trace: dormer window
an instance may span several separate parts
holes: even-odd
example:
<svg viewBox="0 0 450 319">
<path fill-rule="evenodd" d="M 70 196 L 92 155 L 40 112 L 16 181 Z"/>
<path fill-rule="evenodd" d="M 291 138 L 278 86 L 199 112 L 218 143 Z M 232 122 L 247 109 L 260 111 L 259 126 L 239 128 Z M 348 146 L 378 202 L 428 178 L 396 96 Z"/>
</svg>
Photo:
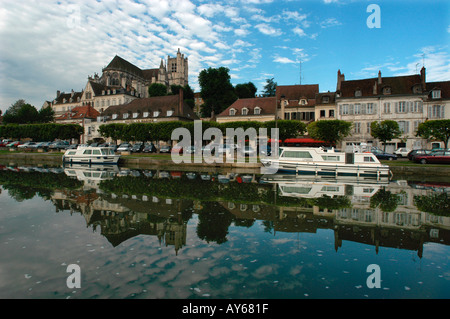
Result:
<svg viewBox="0 0 450 319">
<path fill-rule="evenodd" d="M 145 118 L 149 116 L 149 112 L 143 112 L 143 117 Z"/>
<path fill-rule="evenodd" d="M 355 97 L 361 97 L 362 95 L 362 91 L 360 89 L 356 89 L 358 90 L 355 90 Z"/>
<path fill-rule="evenodd" d="M 243 108 L 242 111 L 242 115 L 248 115 L 248 108 Z"/>
<path fill-rule="evenodd" d="M 232 108 L 232 109 L 229 110 L 229 114 L 230 116 L 234 116 L 236 112 L 236 110 Z"/>
<path fill-rule="evenodd" d="M 329 103 L 329 97 L 328 96 L 324 96 L 322 99 L 322 103 Z"/>
<path fill-rule="evenodd" d="M 154 111 L 153 113 L 153 117 L 158 117 L 160 113 L 159 111 Z"/>
<path fill-rule="evenodd" d="M 437 89 L 433 90 L 432 91 L 432 99 L 440 99 L 441 97 L 441 90 Z"/>
<path fill-rule="evenodd" d="M 301 99 L 299 104 L 302 105 L 306 105 L 307 104 L 307 100 L 305 99 Z"/>
<path fill-rule="evenodd" d="M 115 119 L 117 119 L 118 115 L 119 114 L 113 114 L 112 117 L 113 121 Z"/>
<path fill-rule="evenodd" d="M 169 117 L 173 115 L 174 111 L 172 110 L 168 110 L 167 113 L 168 118 Z"/>
<path fill-rule="evenodd" d="M 124 119 L 126 119 L 130 116 L 129 115 L 128 113 L 124 113 L 123 116 Z"/>
<path fill-rule="evenodd" d="M 139 112 L 133 112 L 133 118 L 137 118 L 139 114 Z"/>
<path fill-rule="evenodd" d="M 102 95 L 105 95 L 105 90 L 102 90 Z"/>
<path fill-rule="evenodd" d="M 255 106 L 254 113 L 256 115 L 260 115 L 261 113 L 261 108 L 257 106 L 256 108 Z"/>
<path fill-rule="evenodd" d="M 383 89 L 383 93 L 384 95 L 391 94 L 391 88 L 389 87 L 384 87 Z"/>
</svg>

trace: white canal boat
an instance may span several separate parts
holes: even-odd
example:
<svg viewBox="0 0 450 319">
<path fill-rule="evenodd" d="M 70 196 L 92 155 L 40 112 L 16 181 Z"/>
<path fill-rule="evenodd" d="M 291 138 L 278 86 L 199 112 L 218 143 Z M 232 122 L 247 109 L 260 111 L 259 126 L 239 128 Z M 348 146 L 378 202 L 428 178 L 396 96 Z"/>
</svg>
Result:
<svg viewBox="0 0 450 319">
<path fill-rule="evenodd" d="M 63 163 L 90 164 L 118 164 L 119 159 L 121 155 L 116 155 L 112 148 L 104 147 L 96 147 L 80 146 L 76 149 L 71 149 L 67 150 L 63 156 Z"/>
<path fill-rule="evenodd" d="M 274 158 L 261 158 L 261 163 L 266 167 L 281 173 L 286 173 L 300 175 L 327 176 L 332 177 L 354 176 L 357 177 L 372 177 L 376 178 L 391 177 L 392 174 L 388 166 L 381 164 L 376 156 L 371 153 L 353 153 L 337 152 L 333 149 L 315 148 L 291 147 L 279 147 L 279 156 Z"/>
</svg>

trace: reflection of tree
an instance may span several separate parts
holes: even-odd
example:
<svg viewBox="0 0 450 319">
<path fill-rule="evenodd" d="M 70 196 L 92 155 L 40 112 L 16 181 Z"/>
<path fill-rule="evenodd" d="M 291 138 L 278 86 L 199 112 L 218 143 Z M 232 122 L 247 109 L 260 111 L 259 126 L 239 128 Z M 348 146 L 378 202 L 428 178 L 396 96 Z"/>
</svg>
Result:
<svg viewBox="0 0 450 319">
<path fill-rule="evenodd" d="M 322 209 L 340 209 L 352 207 L 350 198 L 346 196 L 341 196 L 331 197 L 327 195 L 323 195 L 322 197 L 318 198 L 314 198 L 311 202 L 312 205 L 317 206 Z"/>
<path fill-rule="evenodd" d="M 228 234 L 228 227 L 230 226 L 233 219 L 233 215 L 227 210 L 217 202 L 202 202 L 203 209 L 198 213 L 199 222 L 197 228 L 197 235 L 200 239 L 205 240 L 209 243 L 212 241 L 221 244 L 227 241 L 226 235 Z"/>
<path fill-rule="evenodd" d="M 379 207 L 383 212 L 391 212 L 395 211 L 397 207 L 400 200 L 399 196 L 396 194 L 391 193 L 390 191 L 386 191 L 384 187 L 378 191 L 375 195 L 371 197 L 370 202 L 370 206 L 371 208 L 375 208 Z"/>
<path fill-rule="evenodd" d="M 434 193 L 429 195 L 414 196 L 414 202 L 418 209 L 425 212 L 435 215 L 444 216 L 450 216 L 450 199 L 447 193 L 443 193 L 439 194 Z"/>
<path fill-rule="evenodd" d="M 272 232 L 274 228 L 274 222 L 270 220 L 265 220 L 263 221 L 262 222 L 262 223 L 264 227 L 264 232 L 266 232 L 272 234 Z"/>
<path fill-rule="evenodd" d="M 18 202 L 23 202 L 21 201 L 32 199 L 36 194 L 36 190 L 29 187 L 21 187 L 17 185 L 4 185 L 4 188 L 8 190 L 10 196 Z"/>
</svg>

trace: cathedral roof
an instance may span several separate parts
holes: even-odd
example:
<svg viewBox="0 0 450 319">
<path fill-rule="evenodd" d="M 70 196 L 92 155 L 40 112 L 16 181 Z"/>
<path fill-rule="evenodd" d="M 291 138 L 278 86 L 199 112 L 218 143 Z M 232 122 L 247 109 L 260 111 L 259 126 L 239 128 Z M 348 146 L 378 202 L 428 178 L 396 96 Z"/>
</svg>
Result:
<svg viewBox="0 0 450 319">
<path fill-rule="evenodd" d="M 108 70 L 115 70 L 128 72 L 141 77 L 144 77 L 143 72 L 140 68 L 131 63 L 124 59 L 116 55 L 108 65 L 103 71 Z"/>
</svg>

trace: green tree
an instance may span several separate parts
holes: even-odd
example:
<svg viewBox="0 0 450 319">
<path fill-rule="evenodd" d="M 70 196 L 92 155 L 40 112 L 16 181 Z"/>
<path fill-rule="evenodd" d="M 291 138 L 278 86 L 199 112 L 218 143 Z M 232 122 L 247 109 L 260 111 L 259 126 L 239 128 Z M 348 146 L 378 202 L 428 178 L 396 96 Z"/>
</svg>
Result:
<svg viewBox="0 0 450 319">
<path fill-rule="evenodd" d="M 168 92 L 167 91 L 167 87 L 164 85 L 160 83 L 154 83 L 149 86 L 148 91 L 150 97 L 162 96 L 166 96 Z"/>
<path fill-rule="evenodd" d="M 307 127 L 308 134 L 314 139 L 325 141 L 335 145 L 350 134 L 352 126 L 351 122 L 340 120 L 321 120 L 310 123 Z"/>
<path fill-rule="evenodd" d="M 267 128 L 267 134 L 270 135 L 271 133 L 270 129 L 277 127 L 279 131 L 279 139 L 283 141 L 289 138 L 295 138 L 303 135 L 307 132 L 307 127 L 305 123 L 301 121 L 295 120 L 279 120 L 273 121 L 265 122 L 263 126 Z"/>
<path fill-rule="evenodd" d="M 42 123 L 46 123 L 53 122 L 54 118 L 54 111 L 51 106 L 47 106 L 47 107 L 44 108 L 44 107 L 40 109 L 39 114 L 39 122 Z"/>
<path fill-rule="evenodd" d="M 246 98 L 254 98 L 257 91 L 257 89 L 253 83 L 251 82 L 247 82 L 249 83 L 237 84 L 235 87 L 235 92 L 239 99 Z"/>
<path fill-rule="evenodd" d="M 375 121 L 371 123 L 371 134 L 373 137 L 378 139 L 383 142 L 384 146 L 384 152 L 386 148 L 386 142 L 396 138 L 400 137 L 402 133 L 397 122 L 392 120 L 385 120 L 381 122 L 379 122 Z"/>
<path fill-rule="evenodd" d="M 266 84 L 264 87 L 264 91 L 263 91 L 265 96 L 275 96 L 276 92 L 277 83 L 275 81 L 274 83 L 274 78 L 272 78 L 266 80 Z"/>
<path fill-rule="evenodd" d="M 450 137 L 450 119 L 445 119 L 441 120 L 429 120 L 423 123 L 419 124 L 416 135 L 426 139 L 433 139 L 438 140 L 444 142 L 445 148 L 449 147 L 448 146 L 448 142 Z"/>
<path fill-rule="evenodd" d="M 202 116 L 209 117 L 213 114 L 219 114 L 233 103 L 237 98 L 234 88 L 230 81 L 229 69 L 225 67 L 213 68 L 209 68 L 201 71 L 199 75 L 199 84 L 201 89 L 200 93 L 204 101 L 202 108 Z"/>
</svg>

